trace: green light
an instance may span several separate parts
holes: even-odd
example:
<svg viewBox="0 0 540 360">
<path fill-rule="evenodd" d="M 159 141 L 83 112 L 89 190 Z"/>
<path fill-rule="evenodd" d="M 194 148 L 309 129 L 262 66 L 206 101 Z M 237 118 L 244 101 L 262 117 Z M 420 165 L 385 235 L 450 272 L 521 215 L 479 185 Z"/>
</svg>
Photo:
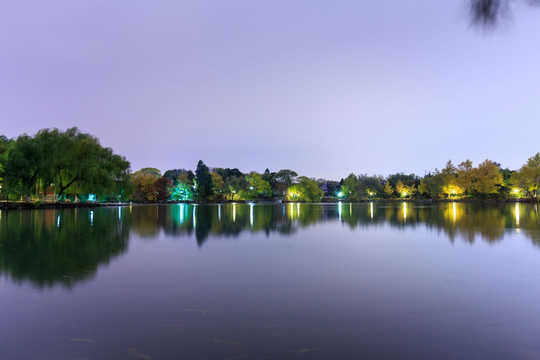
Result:
<svg viewBox="0 0 540 360">
<path fill-rule="evenodd" d="M 338 194 L 338 198 L 339 196 L 341 198 L 343 195 L 344 194 L 340 191 Z"/>
</svg>

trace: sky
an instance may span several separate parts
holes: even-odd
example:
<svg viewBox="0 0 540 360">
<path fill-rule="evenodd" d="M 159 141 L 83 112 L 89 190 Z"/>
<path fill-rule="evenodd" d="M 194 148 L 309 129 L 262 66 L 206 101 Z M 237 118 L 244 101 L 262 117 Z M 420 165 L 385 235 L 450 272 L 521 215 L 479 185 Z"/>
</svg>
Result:
<svg viewBox="0 0 540 360">
<path fill-rule="evenodd" d="M 456 165 L 469 158 L 476 165 L 487 158 L 515 170 L 539 150 L 540 110 L 540 45 L 540 11 L 517 4 L 512 21 L 489 33 L 477 30 L 468 23 L 465 0 L 436 1 L 428 0 L 214 0 L 172 1 L 150 0 L 0 0 L 0 133 L 10 138 L 48 128 L 66 129 L 74 126 L 99 138 L 101 143 L 129 159 L 133 172 L 143 167 L 194 169 L 200 159 L 211 167 L 238 167 L 242 172 L 292 169 L 305 176 L 340 180 L 350 173 L 387 175 L 398 172 L 422 174 L 443 167 L 450 158 Z"/>
</svg>

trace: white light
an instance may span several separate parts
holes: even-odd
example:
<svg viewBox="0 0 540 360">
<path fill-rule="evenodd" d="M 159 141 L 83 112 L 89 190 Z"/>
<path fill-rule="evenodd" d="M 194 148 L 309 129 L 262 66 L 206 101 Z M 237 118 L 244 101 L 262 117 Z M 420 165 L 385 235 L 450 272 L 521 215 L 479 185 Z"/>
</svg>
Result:
<svg viewBox="0 0 540 360">
<path fill-rule="evenodd" d="M 90 211 L 90 225 L 93 226 L 94 212 L 95 211 Z"/>
<path fill-rule="evenodd" d="M 407 213 L 407 203 L 405 202 L 403 203 L 404 213 L 404 221 L 406 221 Z"/>
</svg>

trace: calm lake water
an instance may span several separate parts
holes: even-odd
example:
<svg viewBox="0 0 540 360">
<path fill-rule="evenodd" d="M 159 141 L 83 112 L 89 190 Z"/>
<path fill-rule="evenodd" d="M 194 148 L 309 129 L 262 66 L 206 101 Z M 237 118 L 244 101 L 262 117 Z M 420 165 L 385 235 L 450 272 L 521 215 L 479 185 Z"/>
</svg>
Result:
<svg viewBox="0 0 540 360">
<path fill-rule="evenodd" d="M 540 214 L 537 205 L 523 204 L 488 205 L 451 203 L 430 206 L 413 204 L 342 204 L 224 205 L 176 205 L 0 212 L 0 359 L 372 359 L 540 359 Z"/>
</svg>

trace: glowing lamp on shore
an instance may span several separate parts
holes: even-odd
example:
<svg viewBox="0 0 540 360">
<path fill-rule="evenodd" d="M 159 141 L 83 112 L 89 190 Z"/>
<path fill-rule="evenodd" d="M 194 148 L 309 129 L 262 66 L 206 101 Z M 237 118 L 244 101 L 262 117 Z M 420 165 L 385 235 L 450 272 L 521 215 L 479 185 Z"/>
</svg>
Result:
<svg viewBox="0 0 540 360">
<path fill-rule="evenodd" d="M 342 191 L 338 192 L 337 196 L 340 198 L 343 197 L 343 193 L 341 192 Z"/>
</svg>

